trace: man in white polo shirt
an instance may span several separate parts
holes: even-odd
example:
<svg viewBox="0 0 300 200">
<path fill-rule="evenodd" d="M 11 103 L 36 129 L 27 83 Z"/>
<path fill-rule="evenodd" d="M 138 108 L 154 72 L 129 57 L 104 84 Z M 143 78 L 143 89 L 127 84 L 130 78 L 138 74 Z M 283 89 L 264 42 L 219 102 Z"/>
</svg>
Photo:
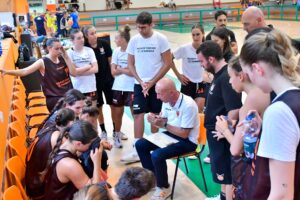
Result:
<svg viewBox="0 0 300 200">
<path fill-rule="evenodd" d="M 157 115 L 150 113 L 147 118 L 151 124 L 157 127 L 166 129 L 165 134 L 178 140 L 179 141 L 164 148 L 160 148 L 146 139 L 142 138 L 136 142 L 136 148 L 143 167 L 150 170 L 155 174 L 157 187 L 151 199 L 152 200 L 162 200 L 167 198 L 170 193 L 170 189 L 168 181 L 166 159 L 194 151 L 197 147 L 197 139 L 199 131 L 199 127 L 198 106 L 192 98 L 177 91 L 173 81 L 167 78 L 163 78 L 157 82 L 155 89 L 158 98 L 163 102 L 161 114 Z"/>
<path fill-rule="evenodd" d="M 156 82 L 162 78 L 168 71 L 172 62 L 172 57 L 169 44 L 166 37 L 160 33 L 153 30 L 152 15 L 147 12 L 142 12 L 137 16 L 136 23 L 139 34 L 135 35 L 130 41 L 127 48 L 128 56 L 128 67 L 132 73 L 135 79 L 133 107 L 134 121 L 134 144 L 138 139 L 143 137 L 144 129 L 144 114 L 150 112 L 158 114 L 160 112 L 162 103 L 156 96 L 155 87 Z M 129 152 L 121 158 L 121 162 L 134 162 L 140 160 L 134 148 L 133 152 Z M 156 133 L 158 130 L 155 126 L 151 126 L 151 132 Z"/>
</svg>

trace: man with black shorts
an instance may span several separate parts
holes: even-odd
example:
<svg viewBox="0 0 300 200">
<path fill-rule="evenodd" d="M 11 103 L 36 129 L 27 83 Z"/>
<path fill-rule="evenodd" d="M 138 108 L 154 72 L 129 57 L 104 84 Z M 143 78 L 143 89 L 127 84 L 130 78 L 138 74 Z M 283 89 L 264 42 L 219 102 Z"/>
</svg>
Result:
<svg viewBox="0 0 300 200">
<path fill-rule="evenodd" d="M 133 110 L 134 118 L 134 144 L 139 139 L 143 137 L 144 129 L 144 114 L 150 112 L 158 114 L 161 110 L 162 102 L 156 97 L 155 86 L 156 82 L 162 78 L 167 72 L 171 66 L 172 58 L 169 44 L 167 38 L 159 32 L 153 31 L 152 15 L 147 12 L 142 12 L 137 16 L 136 23 L 139 34 L 134 36 L 129 42 L 127 49 L 128 55 L 128 67 L 135 78 Z M 127 162 L 134 162 L 140 160 L 134 147 L 134 151 L 122 157 L 120 161 Z M 151 126 L 151 132 L 158 132 L 158 128 Z"/>
<path fill-rule="evenodd" d="M 220 196 L 221 200 L 232 199 L 232 192 L 231 161 L 230 145 L 226 139 L 217 140 L 214 135 L 216 120 L 216 116 L 224 115 L 229 117 L 229 119 L 238 119 L 238 110 L 242 105 L 241 100 L 241 96 L 234 91 L 229 82 L 229 76 L 227 70 L 227 64 L 224 59 L 222 51 L 218 44 L 212 41 L 205 41 L 197 50 L 198 58 L 203 67 L 208 71 L 215 74 L 208 92 L 205 109 L 205 120 L 204 124 L 207 131 L 207 139 L 210 151 L 211 169 L 214 182 L 221 184 L 221 191 Z"/>
<path fill-rule="evenodd" d="M 226 29 L 228 32 L 229 38 L 231 49 L 235 55 L 236 54 L 238 53 L 238 47 L 234 32 L 225 27 L 227 26 L 227 14 L 226 12 L 222 10 L 218 10 L 215 14 L 215 17 L 214 15 L 216 25 L 212 30 L 206 37 L 206 40 L 211 40 L 211 36 L 215 28 L 226 28 Z"/>
</svg>

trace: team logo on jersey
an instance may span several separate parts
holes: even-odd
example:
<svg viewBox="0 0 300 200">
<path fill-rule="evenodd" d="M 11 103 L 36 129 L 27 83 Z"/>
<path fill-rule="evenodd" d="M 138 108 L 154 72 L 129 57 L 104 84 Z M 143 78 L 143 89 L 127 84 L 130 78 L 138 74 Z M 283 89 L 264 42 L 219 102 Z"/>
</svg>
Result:
<svg viewBox="0 0 300 200">
<path fill-rule="evenodd" d="M 105 54 L 105 51 L 103 47 L 100 48 L 100 53 L 103 54 Z"/>
<path fill-rule="evenodd" d="M 213 83 L 210 88 L 209 90 L 209 94 L 212 95 L 213 93 L 213 89 L 214 91 L 215 84 Z"/>
</svg>

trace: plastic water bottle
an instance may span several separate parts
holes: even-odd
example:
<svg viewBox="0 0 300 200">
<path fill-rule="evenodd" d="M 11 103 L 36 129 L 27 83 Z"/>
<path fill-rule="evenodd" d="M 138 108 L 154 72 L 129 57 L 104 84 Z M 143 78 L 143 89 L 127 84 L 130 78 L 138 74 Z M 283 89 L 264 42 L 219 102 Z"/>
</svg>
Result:
<svg viewBox="0 0 300 200">
<path fill-rule="evenodd" d="M 244 121 L 243 125 L 244 139 L 243 137 L 244 151 L 245 155 L 248 160 L 252 160 L 254 158 L 254 154 L 257 138 L 258 137 L 252 135 L 257 131 L 258 127 L 258 126 L 257 122 L 253 120 L 255 117 L 255 113 L 249 113 L 251 114 L 247 115 Z"/>
</svg>

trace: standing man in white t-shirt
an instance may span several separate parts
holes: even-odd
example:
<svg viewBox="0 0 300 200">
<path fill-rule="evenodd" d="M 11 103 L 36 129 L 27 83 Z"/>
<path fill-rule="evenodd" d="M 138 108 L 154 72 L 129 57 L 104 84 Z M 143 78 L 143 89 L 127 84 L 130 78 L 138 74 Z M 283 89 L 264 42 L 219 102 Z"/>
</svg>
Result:
<svg viewBox="0 0 300 200">
<path fill-rule="evenodd" d="M 169 44 L 166 37 L 160 33 L 153 31 L 152 15 L 147 12 L 142 12 L 137 16 L 136 23 L 139 34 L 133 37 L 130 41 L 127 48 L 128 56 L 128 67 L 135 78 L 133 110 L 134 118 L 134 145 L 137 140 L 143 137 L 144 129 L 144 114 L 150 112 L 158 114 L 161 110 L 162 102 L 157 97 L 155 90 L 155 85 L 168 71 L 172 62 L 172 57 Z M 135 162 L 140 160 L 134 147 L 134 151 L 125 155 L 121 159 L 122 162 Z M 151 132 L 155 133 L 159 130 L 157 127 L 151 126 Z"/>
</svg>

